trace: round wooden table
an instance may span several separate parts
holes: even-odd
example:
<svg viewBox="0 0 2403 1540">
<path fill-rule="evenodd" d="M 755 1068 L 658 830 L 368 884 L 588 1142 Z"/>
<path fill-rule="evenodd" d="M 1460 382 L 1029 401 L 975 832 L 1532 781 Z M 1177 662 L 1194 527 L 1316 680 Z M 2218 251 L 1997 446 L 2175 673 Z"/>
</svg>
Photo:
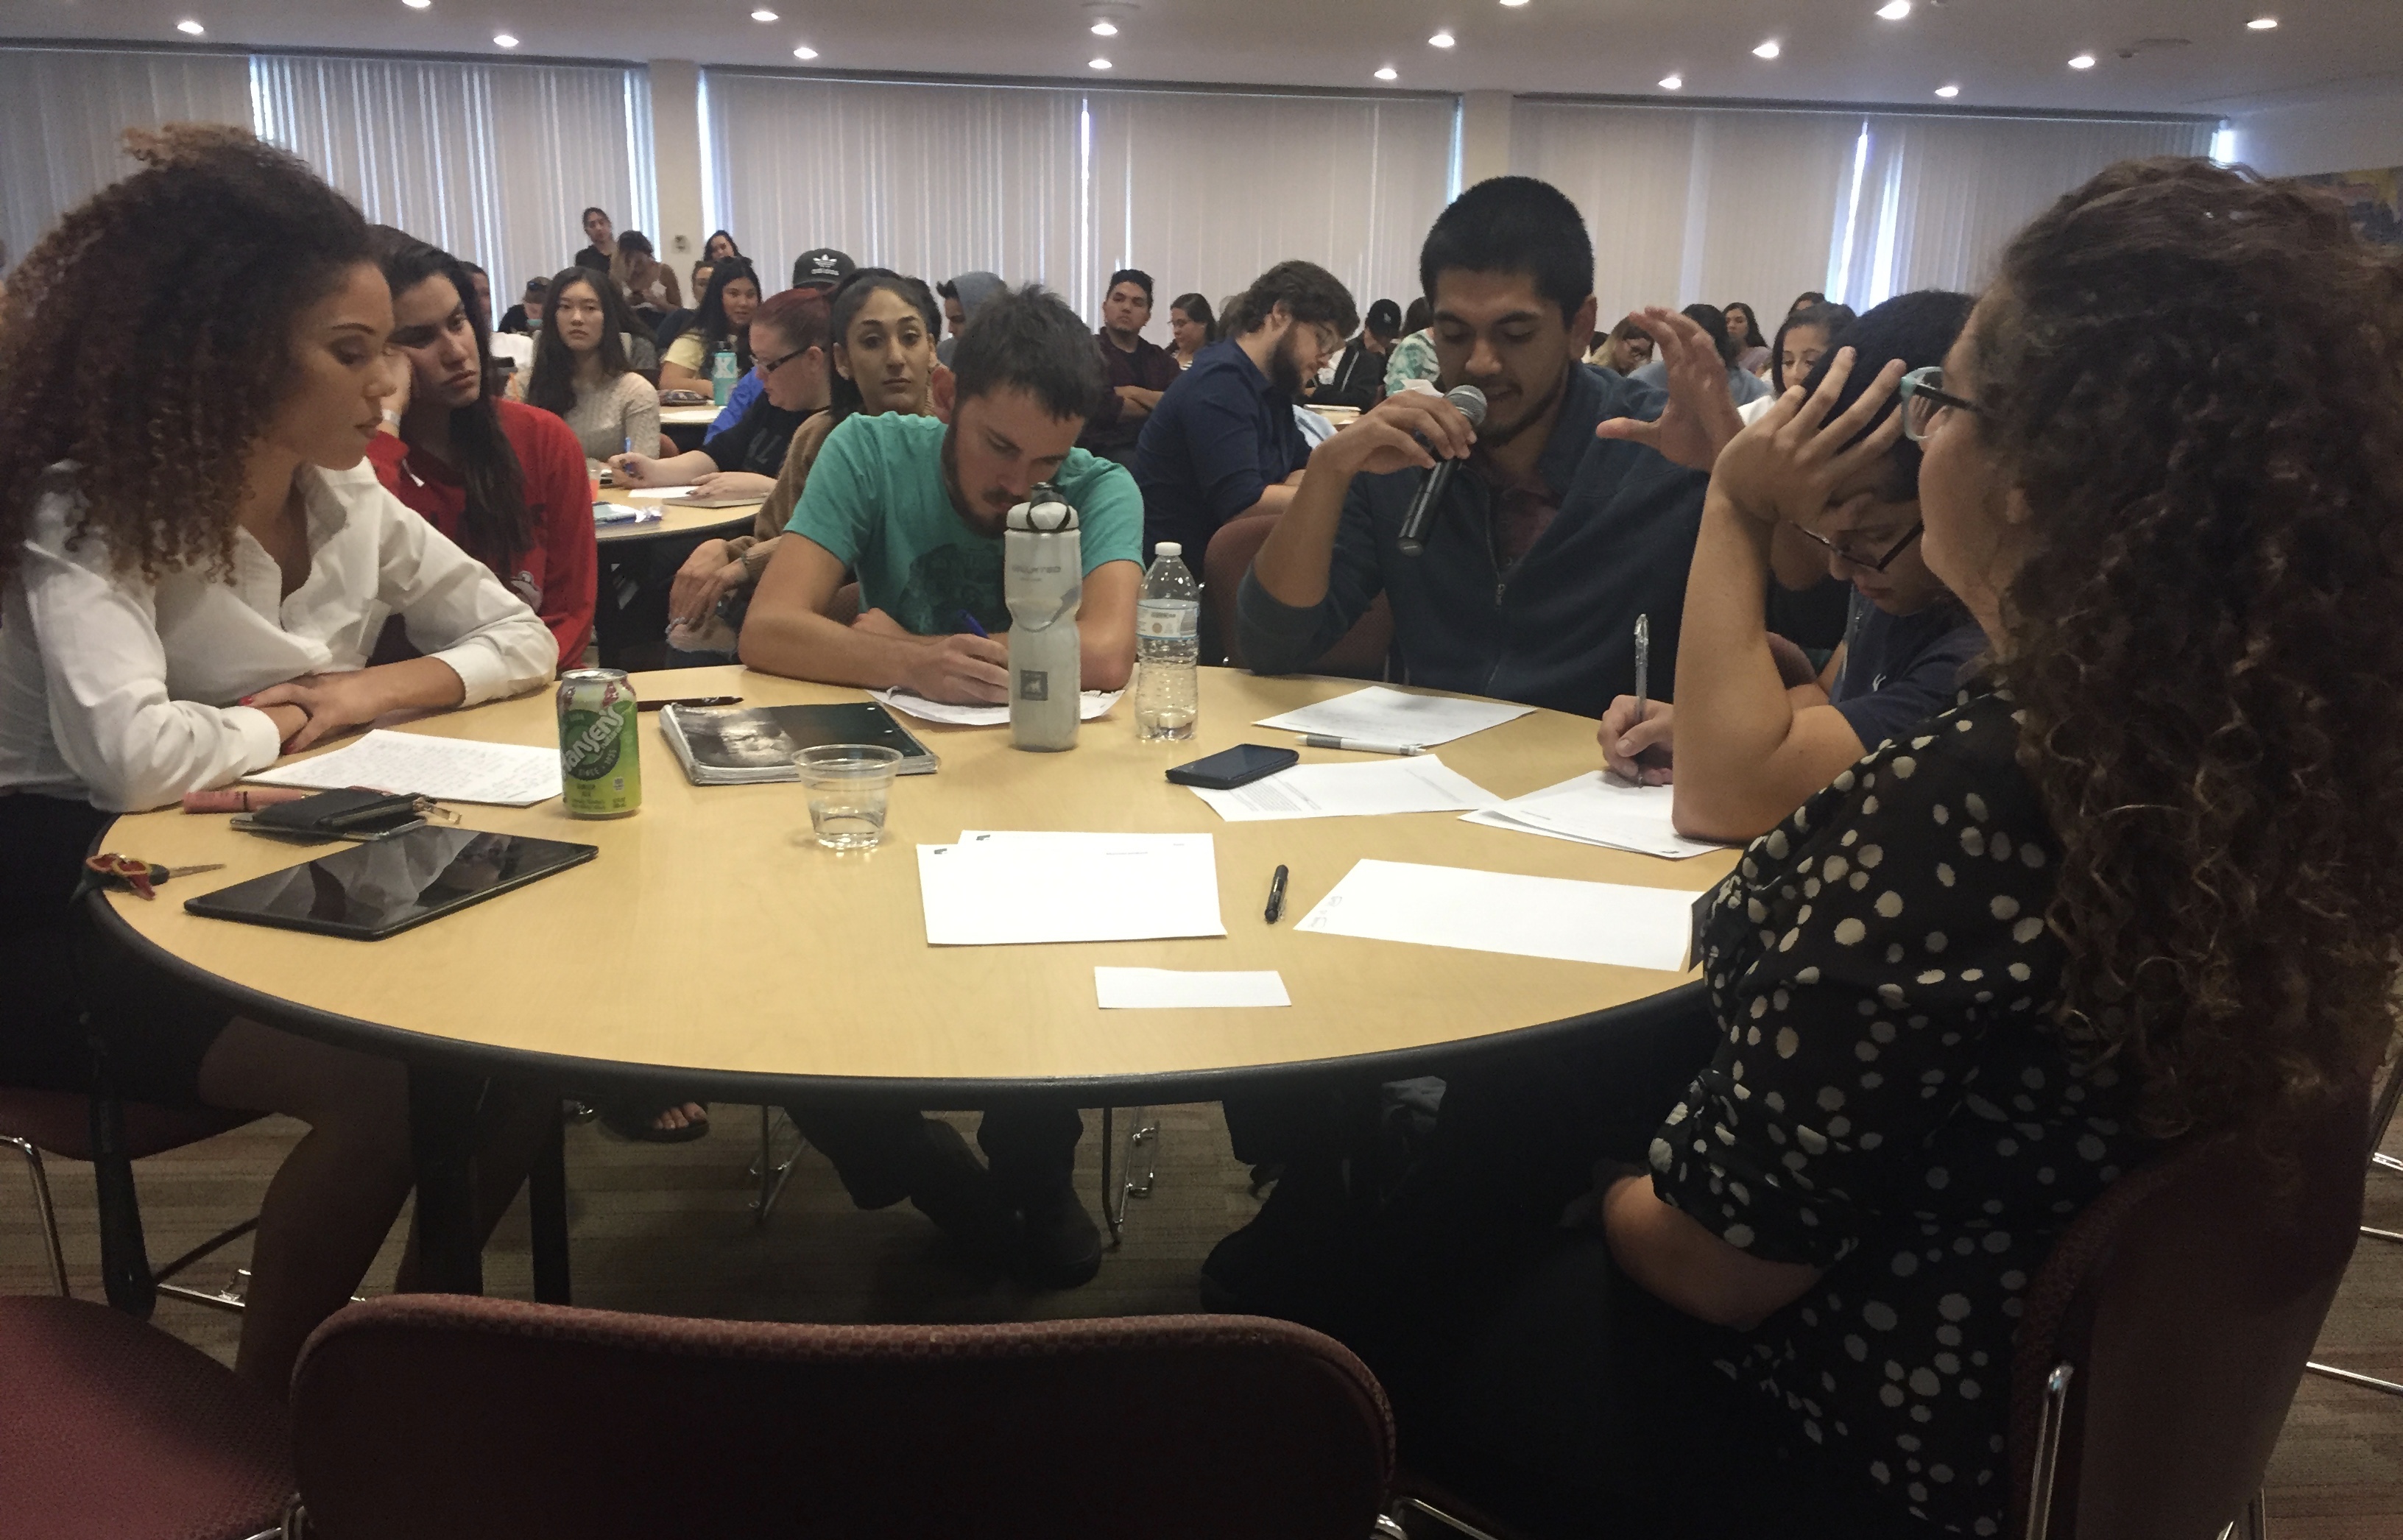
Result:
<svg viewBox="0 0 2403 1540">
<path fill-rule="evenodd" d="M 729 537 L 749 532 L 763 498 L 732 506 L 714 508 L 667 507 L 650 499 L 630 499 L 622 487 L 604 487 L 598 494 L 597 502 L 637 506 L 648 504 L 660 509 L 661 519 L 639 523 L 595 524 L 596 541 L 604 548 L 671 539 Z"/>
<path fill-rule="evenodd" d="M 1242 742 L 1291 745 L 1295 735 L 1253 721 L 1359 687 L 1358 682 L 1202 670 L 1201 734 L 1190 743 L 1140 743 L 1124 701 L 1063 755 L 1016 752 L 1005 729 L 907 725 L 941 757 L 939 773 L 897 781 L 883 847 L 839 855 L 815 846 L 799 785 L 692 786 L 659 736 L 655 715 L 642 715 L 645 806 L 620 821 L 573 820 L 556 799 L 526 809 L 460 805 L 464 827 L 593 843 L 598 860 L 375 944 L 197 918 L 177 900 L 326 854 L 239 833 L 224 819 L 167 811 L 119 818 L 103 847 L 170 865 L 224 862 L 225 870 L 177 881 L 155 903 L 118 895 L 103 909 L 104 929 L 246 1014 L 301 1034 L 410 1061 L 417 1116 L 458 1130 L 461 1086 L 488 1074 L 543 1075 L 581 1086 L 660 1075 L 688 1093 L 759 1105 L 865 1091 L 960 1109 L 1036 1093 L 1092 1106 L 1212 1099 L 1260 1082 L 1343 1075 L 1371 1080 L 1425 1072 L 1477 1048 L 1577 1028 L 1604 1012 L 1673 1007 L 1688 982 L 1679 974 L 1301 933 L 1295 924 L 1363 856 L 1702 892 L 1730 869 L 1734 852 L 1675 862 L 1463 823 L 1456 812 L 1227 824 L 1164 770 Z M 1085 944 L 932 948 L 924 939 L 914 845 L 951 842 L 965 829 L 1204 831 L 1214 836 L 1226 937 Z M 1541 711 L 1437 749 L 1445 763 L 1493 793 L 1512 798 L 1594 768 L 1593 721 Z M 1281 972 L 1290 1008 L 1100 1010 L 1094 965 Z M 637 675 L 643 697 L 738 695 L 751 705 L 861 699 L 861 693 L 724 667 Z M 408 724 L 406 731 L 533 745 L 557 742 L 549 691 Z M 1270 926 L 1262 912 L 1272 870 L 1290 867 L 1285 920 Z M 1302 748 L 1304 762 L 1361 760 L 1362 756 Z"/>
</svg>

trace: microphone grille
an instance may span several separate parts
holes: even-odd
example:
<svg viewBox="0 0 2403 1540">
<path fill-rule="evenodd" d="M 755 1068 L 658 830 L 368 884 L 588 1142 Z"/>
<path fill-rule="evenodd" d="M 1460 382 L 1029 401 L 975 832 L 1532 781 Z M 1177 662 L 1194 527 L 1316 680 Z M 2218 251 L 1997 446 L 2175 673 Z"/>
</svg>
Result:
<svg viewBox="0 0 2403 1540">
<path fill-rule="evenodd" d="M 1467 418 L 1472 426 L 1480 426 L 1487 411 L 1487 400 L 1482 391 L 1476 386 L 1464 384 L 1454 388 L 1446 394 L 1446 398 Z"/>
</svg>

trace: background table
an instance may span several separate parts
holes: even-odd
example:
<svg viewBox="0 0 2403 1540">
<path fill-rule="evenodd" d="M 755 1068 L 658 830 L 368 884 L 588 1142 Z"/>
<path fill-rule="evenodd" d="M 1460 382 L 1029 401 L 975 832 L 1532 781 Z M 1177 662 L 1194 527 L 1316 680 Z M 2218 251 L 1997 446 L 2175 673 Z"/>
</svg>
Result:
<svg viewBox="0 0 2403 1540">
<path fill-rule="evenodd" d="M 688 539 L 695 545 L 701 539 L 731 536 L 749 532 L 762 498 L 733 506 L 716 508 L 660 507 L 661 520 L 639 523 L 596 525 L 596 540 L 604 548 L 658 541 Z M 604 487 L 598 494 L 597 502 L 630 506 L 657 505 L 648 499 L 630 499 L 622 487 Z"/>
</svg>

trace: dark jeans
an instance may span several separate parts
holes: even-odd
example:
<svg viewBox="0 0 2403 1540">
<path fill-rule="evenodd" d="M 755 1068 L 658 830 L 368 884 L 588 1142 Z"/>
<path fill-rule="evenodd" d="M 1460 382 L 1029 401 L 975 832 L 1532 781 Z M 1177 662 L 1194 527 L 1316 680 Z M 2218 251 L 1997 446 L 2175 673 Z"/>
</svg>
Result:
<svg viewBox="0 0 2403 1540">
<path fill-rule="evenodd" d="M 892 1102 L 849 1102 L 791 1105 L 785 1108 L 799 1132 L 828 1158 L 856 1205 L 866 1210 L 886 1207 L 910 1196 L 930 1152 L 925 1119 L 916 1107 Z M 1076 1107 L 1039 1103 L 1005 1105 L 984 1113 L 978 1137 L 1002 1198 L 1018 1207 L 1073 1184 L 1075 1152 L 1084 1126 Z"/>
</svg>

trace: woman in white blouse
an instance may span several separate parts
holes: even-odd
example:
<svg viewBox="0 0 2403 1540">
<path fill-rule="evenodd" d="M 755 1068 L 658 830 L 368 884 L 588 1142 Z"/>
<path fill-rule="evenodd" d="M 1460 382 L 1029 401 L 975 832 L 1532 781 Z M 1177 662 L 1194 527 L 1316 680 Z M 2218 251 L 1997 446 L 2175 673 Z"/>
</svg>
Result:
<svg viewBox="0 0 2403 1540">
<path fill-rule="evenodd" d="M 632 368 L 622 333 L 632 324 L 607 283 L 588 270 L 569 268 L 552 279 L 547 310 L 535 345 L 532 370 L 511 378 L 511 395 L 562 417 L 580 439 L 588 462 L 602 462 L 626 451 L 657 457 L 660 441 L 659 391 Z"/>
<path fill-rule="evenodd" d="M 541 684 L 553 673 L 556 645 L 538 617 L 483 568 L 382 489 L 362 458 L 396 382 L 387 352 L 392 303 L 360 214 L 293 159 L 232 128 L 174 127 L 132 146 L 147 166 L 71 212 L 23 263 L 0 325 L 0 938 L 9 987 L 0 1013 L 0 1083 L 85 1089 L 90 1059 L 75 1020 L 78 992 L 111 1045 L 112 1087 L 132 1100 L 287 1113 L 309 1124 L 261 1204 L 237 1370 L 280 1397 L 305 1335 L 350 1297 L 387 1234 L 411 1183 L 404 1066 L 235 1019 L 124 956 L 75 971 L 66 960 L 87 943 L 68 900 L 82 856 L 113 816 L 233 782 L 326 736 L 396 710 L 465 706 Z M 539 1100 L 511 1115 L 487 1161 L 493 1187 L 512 1189 L 542 1131 Z M 368 668 L 379 632 L 396 615 L 424 657 Z M 103 334 L 89 320 L 113 307 L 142 323 L 138 335 Z M 63 364 L 79 384 L 63 395 L 43 384 Z"/>
</svg>

